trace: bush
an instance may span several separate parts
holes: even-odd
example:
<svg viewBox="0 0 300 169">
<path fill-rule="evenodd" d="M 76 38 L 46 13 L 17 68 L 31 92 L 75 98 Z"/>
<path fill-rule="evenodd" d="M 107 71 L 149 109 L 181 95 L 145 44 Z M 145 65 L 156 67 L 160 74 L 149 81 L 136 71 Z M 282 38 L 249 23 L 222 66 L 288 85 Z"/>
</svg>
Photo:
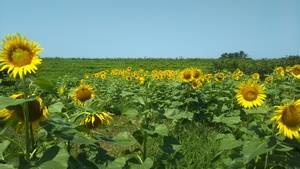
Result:
<svg viewBox="0 0 300 169">
<path fill-rule="evenodd" d="M 215 71 L 219 71 L 224 70 L 233 71 L 238 68 L 244 72 L 248 74 L 255 72 L 259 72 L 263 77 L 265 74 L 272 73 L 275 67 L 282 66 L 291 66 L 296 64 L 300 64 L 300 56 L 287 56 L 287 57 L 276 59 L 263 59 L 255 60 L 247 58 L 227 58 L 221 57 L 214 62 L 213 65 L 213 70 Z"/>
</svg>

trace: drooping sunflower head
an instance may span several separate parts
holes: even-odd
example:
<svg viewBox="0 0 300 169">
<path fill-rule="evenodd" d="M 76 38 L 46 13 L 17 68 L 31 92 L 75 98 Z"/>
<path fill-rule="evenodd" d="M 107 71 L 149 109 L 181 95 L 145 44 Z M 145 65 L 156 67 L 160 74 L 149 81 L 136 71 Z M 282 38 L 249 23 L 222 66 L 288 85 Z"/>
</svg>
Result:
<svg viewBox="0 0 300 169">
<path fill-rule="evenodd" d="M 39 55 L 42 50 L 37 42 L 30 40 L 29 40 L 25 37 L 24 37 L 19 34 L 13 34 L 5 37 L 2 43 L 4 48 L 0 49 L 0 71 L 5 70 L 7 70 L 8 74 L 14 78 L 20 77 L 21 79 L 26 75 L 29 73 L 34 73 L 37 69 L 37 65 L 41 64 L 42 60 L 39 57 Z"/>
<path fill-rule="evenodd" d="M 281 67 L 276 67 L 274 70 L 275 74 L 280 76 L 284 76 L 285 72 L 284 68 L 280 66 Z"/>
<path fill-rule="evenodd" d="M 84 84 L 80 84 L 79 86 L 74 89 L 72 94 L 72 98 L 75 103 L 79 105 L 84 105 L 86 101 L 90 100 L 91 99 L 95 98 L 95 93 L 93 89 L 90 85 Z"/>
<path fill-rule="evenodd" d="M 277 124 L 277 128 L 279 129 L 279 133 L 291 139 L 295 138 L 298 139 L 300 138 L 299 132 L 300 128 L 300 99 L 297 100 L 297 101 L 287 104 L 280 106 L 275 106 L 276 109 L 274 114 L 272 118 L 272 120 L 276 122 Z"/>
<path fill-rule="evenodd" d="M 300 79 L 300 65 L 298 64 L 299 65 L 295 65 L 292 67 L 290 72 L 295 78 Z"/>
<path fill-rule="evenodd" d="M 39 97 L 37 96 L 35 99 L 27 103 L 29 115 L 29 122 L 31 122 L 33 126 L 34 127 L 38 127 L 40 121 L 42 121 L 48 118 L 48 111 L 47 107 L 43 104 L 43 100 Z M 4 119 L 5 120 L 7 120 L 11 118 L 15 118 L 16 119 L 22 123 L 24 122 L 24 114 L 23 107 L 20 105 L 16 105 L 18 106 L 12 106 L 8 107 L 5 109 L 0 110 L 0 117 Z M 16 99 L 20 99 L 25 97 L 25 95 L 21 93 L 22 94 L 15 94 L 11 96 L 11 98 Z"/>
<path fill-rule="evenodd" d="M 265 90 L 264 86 L 253 81 L 248 81 L 246 82 L 242 82 L 236 90 L 236 96 L 235 96 L 238 102 L 242 107 L 247 108 L 251 108 L 257 106 L 261 106 L 266 98 Z"/>
<path fill-rule="evenodd" d="M 86 126 L 87 128 L 91 129 L 96 128 L 102 125 L 109 125 L 111 120 L 112 120 L 112 117 L 110 113 L 108 112 L 99 112 L 101 113 L 90 114 L 86 115 L 86 116 L 81 123 L 82 124 Z"/>
</svg>

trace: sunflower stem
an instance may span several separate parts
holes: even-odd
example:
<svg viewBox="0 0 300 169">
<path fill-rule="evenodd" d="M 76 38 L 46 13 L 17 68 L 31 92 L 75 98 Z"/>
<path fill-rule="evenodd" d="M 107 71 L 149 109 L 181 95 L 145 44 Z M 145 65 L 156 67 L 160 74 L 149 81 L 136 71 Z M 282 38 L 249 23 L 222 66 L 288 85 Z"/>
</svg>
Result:
<svg viewBox="0 0 300 169">
<path fill-rule="evenodd" d="M 268 153 L 267 151 L 265 158 L 264 169 L 267 169 L 268 163 Z"/>
<path fill-rule="evenodd" d="M 143 160 L 144 162 L 147 157 L 147 138 L 148 136 L 146 131 L 144 131 L 144 135 L 143 146 L 143 154 L 142 158 L 143 156 Z"/>
<path fill-rule="evenodd" d="M 29 159 L 31 150 L 32 149 L 32 145 L 30 144 L 32 144 L 30 136 L 31 135 L 30 132 L 30 126 L 29 117 L 28 104 L 26 101 L 23 105 L 24 120 L 25 126 L 25 135 L 26 151 L 26 158 Z"/>
</svg>

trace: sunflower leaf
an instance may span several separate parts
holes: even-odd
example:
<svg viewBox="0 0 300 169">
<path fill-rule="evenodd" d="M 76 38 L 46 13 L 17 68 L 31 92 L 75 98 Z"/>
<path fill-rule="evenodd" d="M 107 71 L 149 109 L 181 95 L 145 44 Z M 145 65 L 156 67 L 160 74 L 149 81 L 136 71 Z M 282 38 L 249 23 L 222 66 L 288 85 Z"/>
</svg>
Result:
<svg viewBox="0 0 300 169">
<path fill-rule="evenodd" d="M 0 109 L 3 109 L 7 107 L 12 106 L 20 105 L 27 102 L 34 100 L 34 98 L 30 99 L 13 99 L 8 97 L 0 96 Z"/>
</svg>

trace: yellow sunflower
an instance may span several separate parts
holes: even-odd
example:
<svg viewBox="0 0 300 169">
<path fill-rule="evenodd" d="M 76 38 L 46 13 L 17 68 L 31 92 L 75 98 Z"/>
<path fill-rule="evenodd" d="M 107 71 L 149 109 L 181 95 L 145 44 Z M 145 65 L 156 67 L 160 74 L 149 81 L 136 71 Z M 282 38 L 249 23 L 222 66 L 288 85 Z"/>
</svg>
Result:
<svg viewBox="0 0 300 169">
<path fill-rule="evenodd" d="M 42 50 L 37 42 L 30 40 L 29 40 L 25 37 L 24 37 L 19 34 L 12 34 L 14 35 L 9 35 L 5 37 L 2 44 L 3 48 L 1 49 L 0 50 L 0 71 L 5 70 L 7 70 L 8 74 L 16 79 L 18 75 L 22 80 L 23 77 L 29 73 L 34 73 L 37 69 L 37 65 L 41 64 L 42 60 L 39 58 L 39 54 Z"/>
<path fill-rule="evenodd" d="M 182 82 L 188 82 L 192 81 L 193 77 L 193 74 L 191 70 L 189 69 L 184 69 L 186 70 L 182 70 L 179 75 L 181 77 L 179 77 Z"/>
<path fill-rule="evenodd" d="M 191 84 L 193 89 L 197 89 L 201 87 L 203 84 L 201 79 L 195 79 L 191 81 Z"/>
<path fill-rule="evenodd" d="M 260 74 L 258 73 L 253 73 L 251 76 L 252 79 L 255 80 L 259 80 L 260 78 Z"/>
<path fill-rule="evenodd" d="M 244 74 L 238 67 L 232 74 L 232 79 L 237 80 L 239 80 Z"/>
<path fill-rule="evenodd" d="M 29 120 L 32 124 L 33 128 L 37 128 L 39 126 L 39 122 L 44 120 L 48 118 L 48 110 L 46 106 L 45 107 L 41 98 L 37 96 L 35 100 L 28 102 Z M 23 109 L 21 105 L 16 105 L 18 106 L 11 106 L 0 110 L 0 118 L 4 120 L 8 120 L 12 118 L 14 118 L 21 122 L 22 124 L 24 121 L 24 114 Z M 15 94 L 11 96 L 10 97 L 14 99 L 20 99 L 25 97 L 26 96 L 22 93 L 18 94 Z"/>
<path fill-rule="evenodd" d="M 264 86 L 252 81 L 246 81 L 248 82 L 243 82 L 241 83 L 236 91 L 236 98 L 239 104 L 245 108 L 251 108 L 253 107 L 262 105 L 264 101 L 266 98 L 265 90 Z"/>
<path fill-rule="evenodd" d="M 108 112 L 99 112 L 101 113 L 91 114 L 87 115 L 83 120 L 81 123 L 82 124 L 86 126 L 87 128 L 91 128 L 90 129 L 99 127 L 101 125 L 109 125 L 111 120 L 112 120 L 112 117 L 110 113 Z"/>
<path fill-rule="evenodd" d="M 225 74 L 221 72 L 219 72 L 214 75 L 215 76 L 215 80 L 218 82 L 220 82 L 224 80 L 225 78 Z"/>
<path fill-rule="evenodd" d="M 272 118 L 272 120 L 276 122 L 277 124 L 277 128 L 279 129 L 279 133 L 291 139 L 295 138 L 298 139 L 300 138 L 299 132 L 300 128 L 300 99 L 297 100 L 297 101 L 287 104 L 280 106 L 275 106 L 276 109 L 274 114 Z"/>
<path fill-rule="evenodd" d="M 202 71 L 199 69 L 193 69 L 192 72 L 192 78 L 195 79 L 200 79 L 202 75 Z"/>
<path fill-rule="evenodd" d="M 85 84 L 81 84 L 73 90 L 72 94 L 72 98 L 75 103 L 79 105 L 84 105 L 85 102 L 91 99 L 95 98 L 95 93 L 93 89 L 90 85 Z"/>
<path fill-rule="evenodd" d="M 280 76 L 284 76 L 285 72 L 284 68 L 282 67 L 276 67 L 274 70 L 275 74 L 276 74 Z"/>
<path fill-rule="evenodd" d="M 295 78 L 300 79 L 300 65 L 298 64 L 296 65 L 295 65 L 292 67 L 290 72 Z"/>
<path fill-rule="evenodd" d="M 265 83 L 272 83 L 273 81 L 273 77 L 271 76 L 269 76 L 265 78 Z"/>
</svg>

